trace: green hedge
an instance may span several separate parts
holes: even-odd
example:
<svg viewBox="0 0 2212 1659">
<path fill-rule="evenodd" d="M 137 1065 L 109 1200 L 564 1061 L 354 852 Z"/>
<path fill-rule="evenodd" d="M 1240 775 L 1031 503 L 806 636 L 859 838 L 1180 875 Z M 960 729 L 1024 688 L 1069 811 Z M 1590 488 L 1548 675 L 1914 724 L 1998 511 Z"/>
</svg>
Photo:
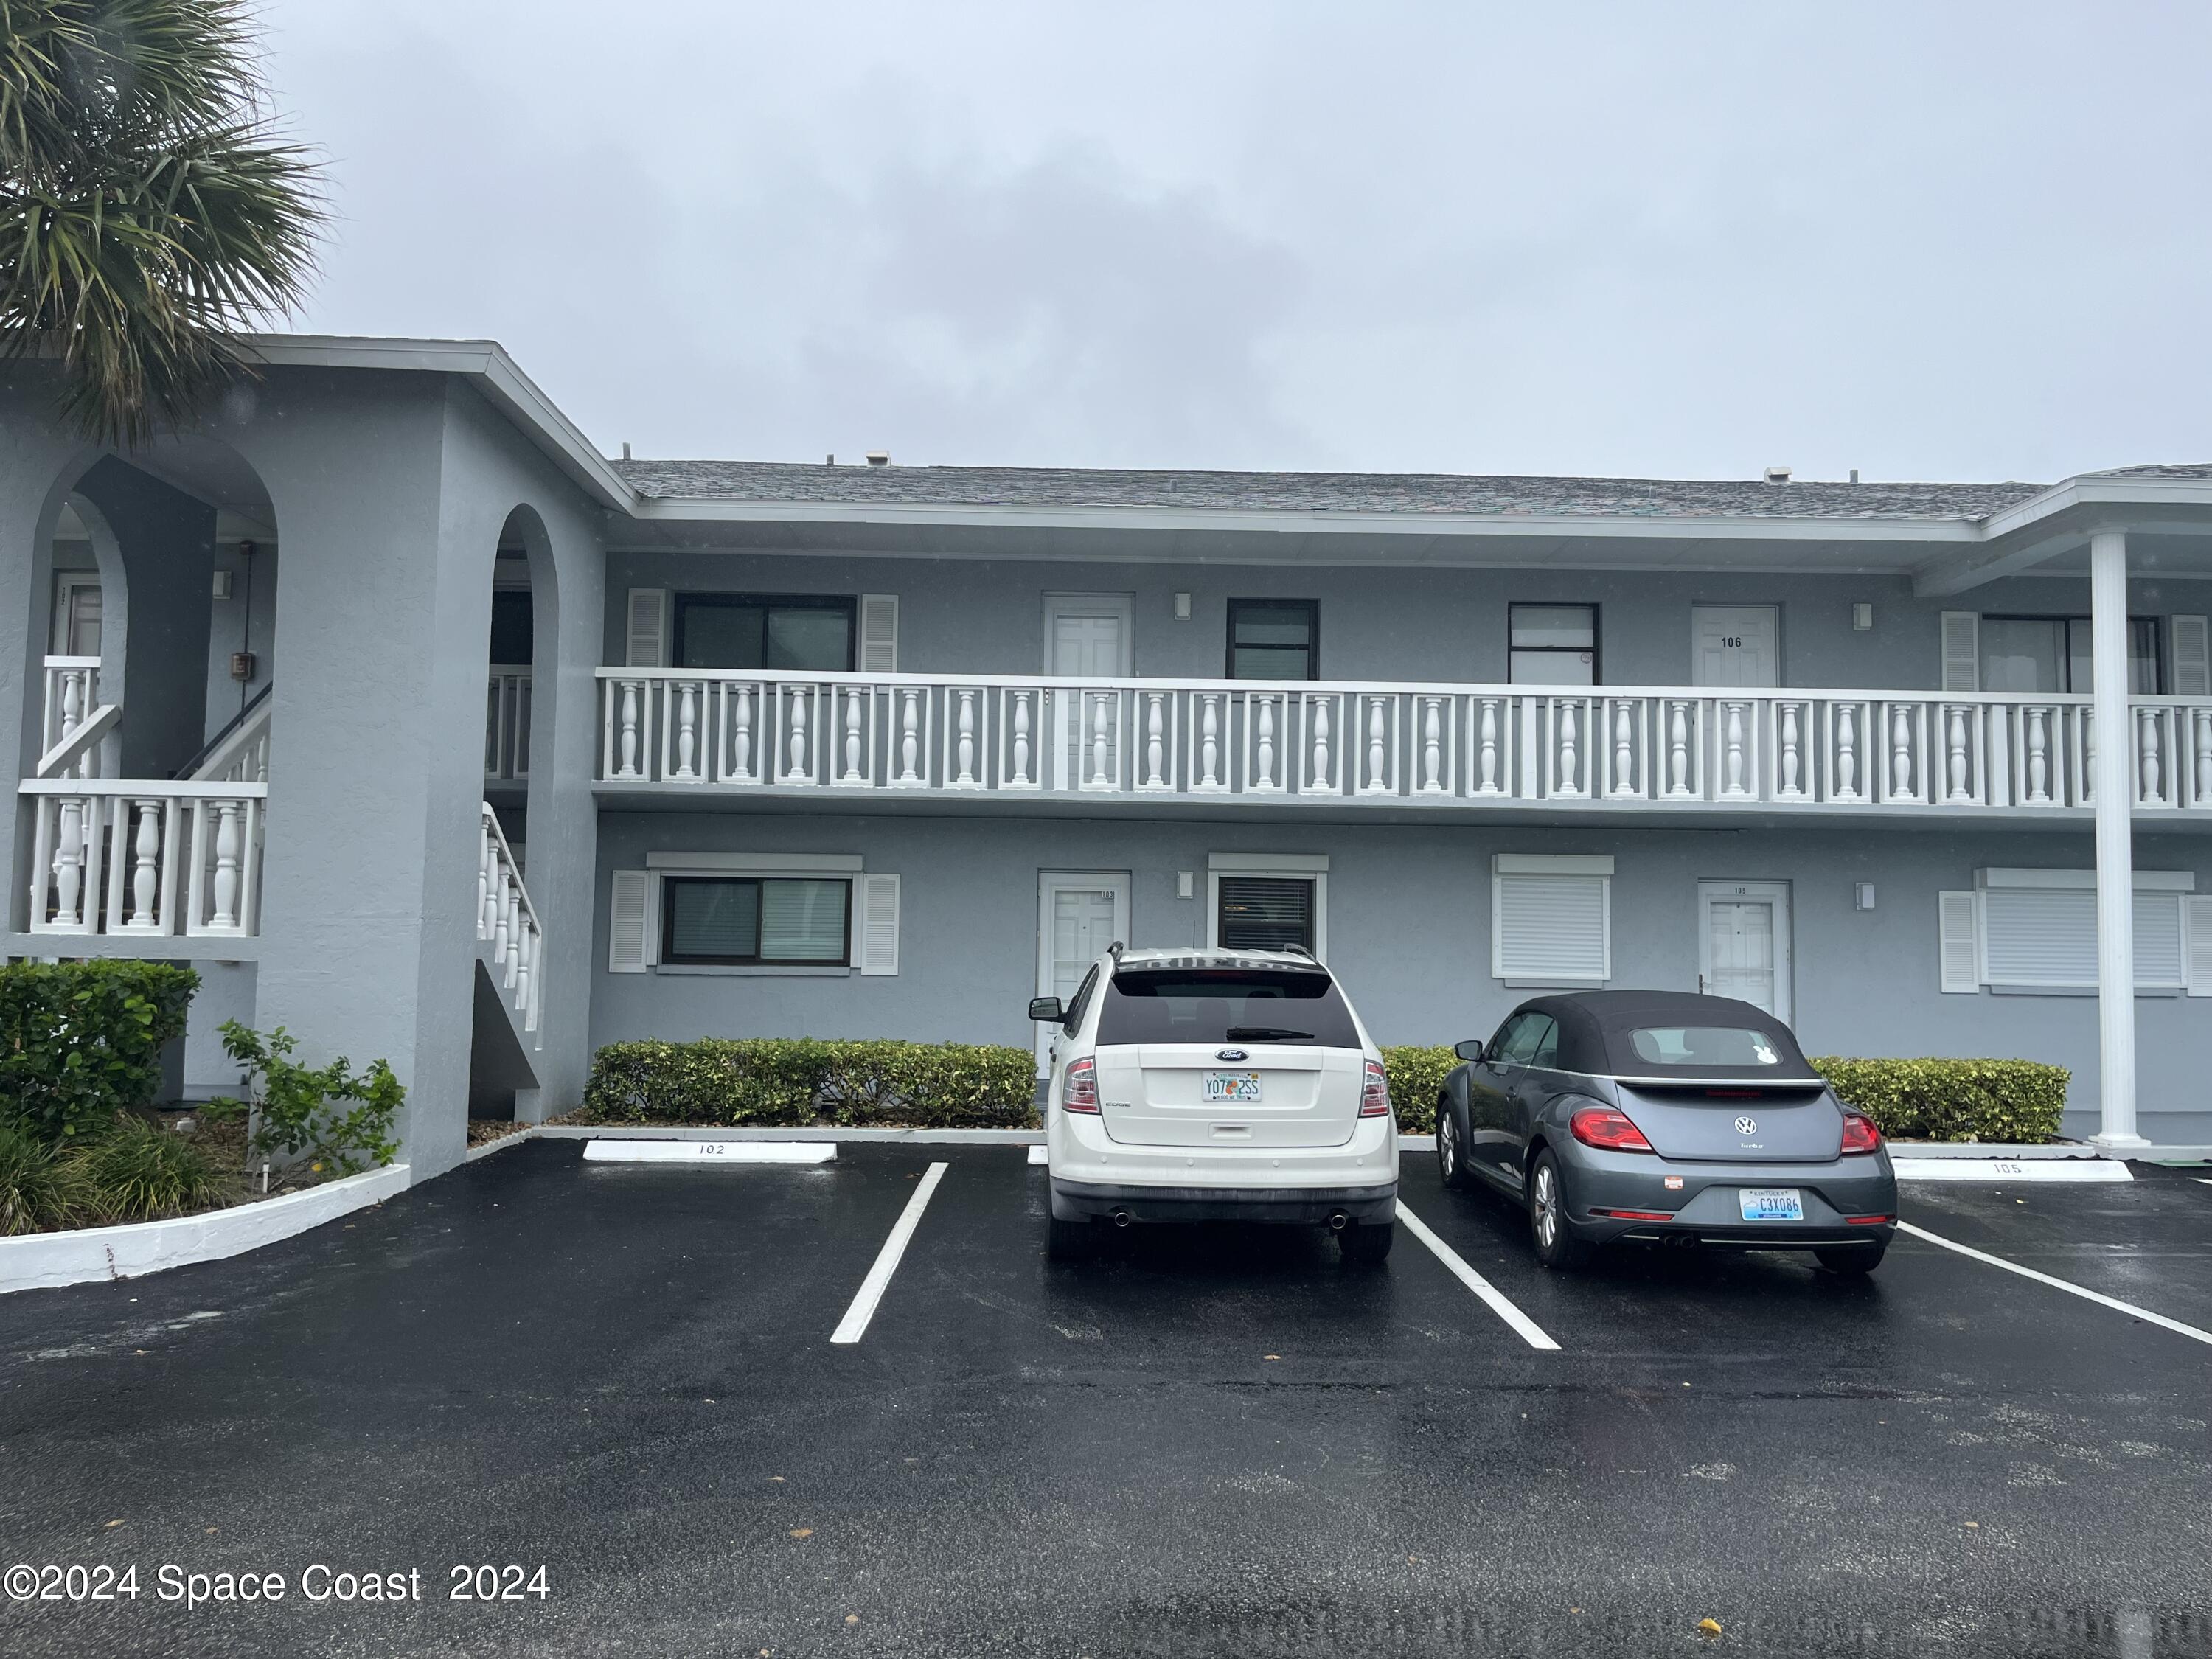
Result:
<svg viewBox="0 0 2212 1659">
<path fill-rule="evenodd" d="M 1035 1059 L 1030 1050 L 1003 1046 L 798 1039 L 708 1039 L 684 1043 L 649 1041 L 609 1044 L 598 1051 L 585 1092 L 582 1117 L 590 1121 L 803 1127 L 817 1123 L 943 1127 L 1035 1127 Z"/>
<path fill-rule="evenodd" d="M 51 964 L 29 963 L 0 965 L 0 1115 L 46 1142 L 71 1142 L 104 1131 L 118 1110 L 152 1103 L 161 1083 L 160 1049 L 185 1031 L 187 1009 L 200 981 L 190 966 L 119 959 Z"/>
<path fill-rule="evenodd" d="M 1450 1047 L 1398 1046 L 1382 1048 L 1388 1085 L 1400 1132 L 1406 1133 L 1432 1133 L 1435 1127 L 1435 1109 L 1447 1074 L 1461 1062 Z"/>
<path fill-rule="evenodd" d="M 1926 1058 L 1919 1059 L 1863 1059 L 1808 1056 L 1810 1064 L 1827 1079 L 1839 1100 L 1871 1117 L 1887 1138 L 2027 1144 L 2051 1141 L 2058 1132 L 2071 1075 L 2066 1067 L 2020 1060 Z"/>
</svg>

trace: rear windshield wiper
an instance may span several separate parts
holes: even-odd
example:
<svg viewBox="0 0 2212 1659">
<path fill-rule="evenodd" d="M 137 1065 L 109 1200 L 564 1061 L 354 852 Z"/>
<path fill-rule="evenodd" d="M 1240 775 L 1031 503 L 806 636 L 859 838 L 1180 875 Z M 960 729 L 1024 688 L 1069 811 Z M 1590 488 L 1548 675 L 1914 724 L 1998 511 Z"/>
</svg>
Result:
<svg viewBox="0 0 2212 1659">
<path fill-rule="evenodd" d="M 1308 1031 L 1276 1027 L 1275 1026 L 1230 1026 L 1224 1035 L 1231 1041 L 1312 1040 L 1314 1034 Z"/>
</svg>

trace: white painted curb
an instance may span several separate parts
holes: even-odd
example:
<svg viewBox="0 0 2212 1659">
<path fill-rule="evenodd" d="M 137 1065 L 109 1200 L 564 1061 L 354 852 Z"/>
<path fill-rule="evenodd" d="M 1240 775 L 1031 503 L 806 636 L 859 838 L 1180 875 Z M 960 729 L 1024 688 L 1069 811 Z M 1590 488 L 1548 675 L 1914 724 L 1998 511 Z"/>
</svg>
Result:
<svg viewBox="0 0 2212 1659">
<path fill-rule="evenodd" d="M 655 1139 L 594 1139 L 585 1144 L 585 1162 L 692 1163 L 710 1164 L 810 1164 L 834 1161 L 836 1152 L 836 1145 L 826 1142 L 804 1143 L 787 1141 L 702 1141 Z"/>
<path fill-rule="evenodd" d="M 2100 1159 L 1923 1158 L 1892 1157 L 1893 1167 L 1899 1181 L 2000 1183 L 2108 1182 L 2133 1181 L 2135 1177 L 2125 1163 Z"/>
<path fill-rule="evenodd" d="M 201 1214 L 173 1219 L 0 1238 L 0 1292 L 132 1278 L 201 1261 L 227 1258 L 291 1237 L 405 1190 L 409 1183 L 409 1165 L 400 1164 L 331 1182 L 305 1191 Z"/>
</svg>

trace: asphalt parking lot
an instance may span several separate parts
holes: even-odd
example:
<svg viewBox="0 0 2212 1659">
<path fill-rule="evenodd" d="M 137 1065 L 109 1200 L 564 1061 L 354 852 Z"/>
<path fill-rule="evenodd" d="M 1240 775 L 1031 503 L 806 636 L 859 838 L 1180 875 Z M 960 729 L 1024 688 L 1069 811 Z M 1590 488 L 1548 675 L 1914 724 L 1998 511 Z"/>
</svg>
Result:
<svg viewBox="0 0 2212 1659">
<path fill-rule="evenodd" d="M 525 1144 L 288 1244 L 136 1282 L 14 1295 L 0 1304 L 0 1562 L 139 1568 L 136 1601 L 0 1603 L 0 1650 L 14 1655 L 773 1655 L 1773 1654 L 2159 1655 L 2212 1653 L 2212 1346 L 1906 1235 L 1871 1281 L 1842 1281 L 1779 1255 L 1627 1255 L 1571 1279 L 1534 1267 L 1520 1218 L 1488 1194 L 1443 1192 L 1431 1156 L 1406 1157 L 1405 1203 L 1553 1348 L 1539 1347 L 1411 1236 L 1382 1268 L 1346 1268 L 1318 1232 L 1164 1230 L 1095 1262 L 1055 1266 L 1042 1256 L 1043 1175 L 1012 1147 L 852 1146 L 816 1168 L 587 1167 L 573 1141 Z M 2193 1326 L 2212 1329 L 2212 1183 L 2150 1170 L 2129 1186 L 1907 1188 L 1905 1218 L 1933 1233 Z M 156 1592 L 164 1564 L 187 1573 L 283 1572 L 286 1600 L 186 1607 Z M 830 1341 L 931 1164 L 946 1165 L 858 1340 Z M 311 1601 L 301 1575 L 318 1562 L 334 1572 L 421 1574 L 421 1602 Z M 543 1595 L 454 1601 L 452 1567 L 544 1565 Z"/>
</svg>

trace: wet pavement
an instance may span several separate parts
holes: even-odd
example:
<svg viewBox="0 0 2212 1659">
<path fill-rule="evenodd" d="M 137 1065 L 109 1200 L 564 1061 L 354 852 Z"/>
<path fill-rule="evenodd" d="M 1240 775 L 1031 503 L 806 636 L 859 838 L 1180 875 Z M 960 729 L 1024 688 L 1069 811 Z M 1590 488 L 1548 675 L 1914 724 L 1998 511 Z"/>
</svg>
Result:
<svg viewBox="0 0 2212 1659">
<path fill-rule="evenodd" d="M 1162 1229 L 1094 1263 L 1043 1259 L 1043 1175 L 1017 1148 L 848 1146 L 823 1167 L 585 1167 L 576 1142 L 526 1143 L 285 1245 L 141 1280 L 0 1299 L 0 1563 L 137 1568 L 136 1600 L 0 1602 L 0 1651 L 13 1655 L 889 1655 L 2212 1654 L 2212 1346 L 1905 1236 L 1869 1281 L 1839 1280 L 1785 1256 L 1632 1253 L 1570 1278 L 1536 1268 L 1519 1215 L 1490 1194 L 1442 1192 L 1431 1157 L 1407 1155 L 1404 1200 L 1559 1348 L 1534 1348 L 1409 1235 L 1382 1268 L 1347 1268 L 1317 1232 Z M 1934 1234 L 2212 1329 L 2212 1184 L 2151 1170 L 2127 1186 L 1907 1188 L 1905 1217 Z M 860 1342 L 828 1341 L 929 1163 L 949 1165 Z M 164 1601 L 188 1573 L 283 1573 L 281 1602 Z M 325 1601 L 343 1572 L 391 1575 L 420 1601 Z"/>
</svg>

